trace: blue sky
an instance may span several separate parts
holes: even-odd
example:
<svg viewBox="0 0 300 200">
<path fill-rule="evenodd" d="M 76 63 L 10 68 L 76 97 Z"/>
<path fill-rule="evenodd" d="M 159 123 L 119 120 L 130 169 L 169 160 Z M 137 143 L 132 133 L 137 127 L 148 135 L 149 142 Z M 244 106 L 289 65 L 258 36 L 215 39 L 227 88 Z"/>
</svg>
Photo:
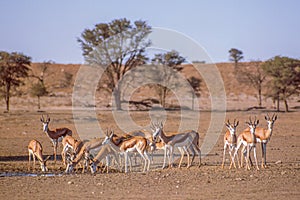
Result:
<svg viewBox="0 0 300 200">
<path fill-rule="evenodd" d="M 182 33 L 190 37 L 203 47 L 214 62 L 228 62 L 228 50 L 233 47 L 242 50 L 246 61 L 259 59 L 266 60 L 276 55 L 287 56 L 300 59 L 300 1 L 294 0 L 253 0 L 249 1 L 229 0 L 225 1 L 209 0 L 189 0 L 184 1 L 154 0 L 149 1 L 135 0 L 121 1 L 113 0 L 105 1 L 87 0 L 83 1 L 67 0 L 47 0 L 41 1 L 35 0 L 1 0 L 0 5 L 0 22 L 1 26 L 0 37 L 0 50 L 21 52 L 32 57 L 33 62 L 39 62 L 51 60 L 57 63 L 84 63 L 80 47 L 76 39 L 85 28 L 91 28 L 98 23 L 105 22 L 124 17 L 132 21 L 141 19 L 146 21 L 153 27 L 160 27 L 174 30 Z"/>
</svg>

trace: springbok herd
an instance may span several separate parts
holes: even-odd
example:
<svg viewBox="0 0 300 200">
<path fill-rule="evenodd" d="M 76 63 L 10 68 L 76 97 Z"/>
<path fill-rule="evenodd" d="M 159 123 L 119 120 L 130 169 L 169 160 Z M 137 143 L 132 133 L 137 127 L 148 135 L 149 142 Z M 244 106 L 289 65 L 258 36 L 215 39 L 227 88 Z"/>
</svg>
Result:
<svg viewBox="0 0 300 200">
<path fill-rule="evenodd" d="M 164 131 L 164 123 L 160 122 L 155 123 L 151 123 L 151 132 L 144 130 L 140 130 L 127 133 L 121 136 L 116 135 L 113 130 L 106 130 L 106 138 L 96 138 L 84 143 L 72 137 L 72 131 L 67 128 L 59 128 L 54 131 L 49 129 L 49 125 L 50 119 L 48 114 L 46 120 L 43 115 L 40 119 L 43 125 L 43 131 L 52 142 L 54 149 L 54 163 L 56 163 L 56 158 L 58 143 L 62 143 L 63 149 L 61 154 L 66 173 L 72 173 L 77 164 L 83 161 L 82 166 L 82 173 L 86 172 L 89 166 L 92 174 L 96 173 L 98 164 L 105 159 L 107 172 L 112 157 L 121 171 L 122 169 L 121 161 L 124 157 L 125 174 L 128 172 L 128 163 L 131 172 L 131 162 L 130 155 L 138 153 L 144 162 L 143 172 L 150 170 L 150 165 L 153 161 L 152 155 L 155 150 L 164 150 L 164 159 L 162 168 L 166 168 L 166 160 L 168 157 L 168 166 L 173 168 L 174 158 L 174 148 L 178 149 L 181 155 L 178 167 L 180 168 L 185 154 L 187 155 L 187 168 L 192 166 L 196 153 L 199 159 L 199 168 L 201 164 L 201 151 L 199 145 L 199 133 L 195 131 L 191 130 L 178 133 L 170 133 L 166 134 Z M 266 168 L 266 146 L 272 135 L 273 125 L 277 118 L 275 114 L 271 117 L 268 114 L 264 117 L 268 124 L 267 128 L 257 127 L 259 120 L 250 118 L 246 123 L 248 127 L 237 136 L 236 132 L 239 121 L 230 122 L 229 120 L 225 123 L 227 130 L 224 136 L 224 145 L 223 158 L 221 167 L 224 168 L 226 149 L 230 156 L 230 163 L 229 170 L 233 165 L 236 169 L 236 160 L 239 168 L 243 167 L 243 158 L 246 161 L 245 168 L 249 170 L 253 164 L 250 157 L 250 153 L 252 149 L 257 171 L 259 168 L 256 153 L 256 144 L 261 142 L 262 154 L 261 168 Z M 35 157 L 39 161 L 42 172 L 48 171 L 46 163 L 50 156 L 44 159 L 42 152 L 43 151 L 41 143 L 36 140 L 31 140 L 28 146 L 29 158 L 28 170 L 30 170 L 31 157 L 33 157 L 35 167 Z M 95 157 L 91 156 L 91 150 L 100 149 L 98 153 Z M 241 160 L 238 159 L 238 152 L 241 146 Z M 190 159 L 190 154 L 193 157 Z"/>
</svg>

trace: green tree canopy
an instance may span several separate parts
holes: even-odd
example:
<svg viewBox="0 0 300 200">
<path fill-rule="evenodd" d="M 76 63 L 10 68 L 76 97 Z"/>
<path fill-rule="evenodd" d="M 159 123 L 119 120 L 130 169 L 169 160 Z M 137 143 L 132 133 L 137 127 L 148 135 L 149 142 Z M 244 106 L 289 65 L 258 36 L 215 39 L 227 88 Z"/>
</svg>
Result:
<svg viewBox="0 0 300 200">
<path fill-rule="evenodd" d="M 117 19 L 107 23 L 97 23 L 93 29 L 85 29 L 78 40 L 81 45 L 85 61 L 90 64 L 96 65 L 101 68 L 106 70 L 107 79 L 104 79 L 109 82 L 106 84 L 109 91 L 114 92 L 115 101 L 117 109 L 121 109 L 121 103 L 120 99 L 121 95 L 120 87 L 118 85 L 118 81 L 123 77 L 126 72 L 140 64 L 146 63 L 147 58 L 145 55 L 145 49 L 150 45 L 150 41 L 146 39 L 152 28 L 144 21 L 140 20 L 133 23 L 124 18 L 125 19 Z"/>
<path fill-rule="evenodd" d="M 237 63 L 241 60 L 243 59 L 243 53 L 242 51 L 235 48 L 231 48 L 229 51 L 229 60 L 234 62 L 237 67 Z"/>
<path fill-rule="evenodd" d="M 14 52 L 10 53 L 1 50 L 0 55 L 0 86 L 4 87 L 4 90 L 3 88 L 6 104 L 6 110 L 9 111 L 9 107 L 10 93 L 12 87 L 16 87 L 20 86 L 23 82 L 22 78 L 28 77 L 28 73 L 29 69 L 28 67 L 31 63 L 31 58 L 21 53 Z"/>
<path fill-rule="evenodd" d="M 269 83 L 270 87 L 269 94 L 272 98 L 277 100 L 277 109 L 279 112 L 279 101 L 282 100 L 284 101 L 286 111 L 288 111 L 288 103 L 287 101 L 290 96 L 294 95 L 299 94 L 300 90 L 300 60 L 290 58 L 286 57 L 277 56 L 265 62 L 262 66 L 267 75 L 271 77 L 271 79 Z"/>
</svg>

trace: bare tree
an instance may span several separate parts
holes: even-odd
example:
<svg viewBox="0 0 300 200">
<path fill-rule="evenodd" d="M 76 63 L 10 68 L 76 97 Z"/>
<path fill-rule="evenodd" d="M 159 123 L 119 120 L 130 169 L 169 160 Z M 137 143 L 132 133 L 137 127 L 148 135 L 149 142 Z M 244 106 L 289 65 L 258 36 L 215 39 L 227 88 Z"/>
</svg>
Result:
<svg viewBox="0 0 300 200">
<path fill-rule="evenodd" d="M 259 107 L 262 107 L 262 93 L 263 83 L 265 82 L 266 78 L 266 74 L 262 68 L 262 62 L 260 61 L 254 61 L 250 62 L 248 67 L 244 67 L 239 69 L 236 75 L 240 77 L 237 80 L 241 83 L 247 84 L 248 86 L 252 87 L 256 90 L 257 94 L 258 104 Z"/>
<path fill-rule="evenodd" d="M 161 67 L 158 74 L 157 73 L 156 79 L 161 79 L 156 81 L 164 83 L 163 85 L 157 84 L 153 86 L 156 90 L 160 98 L 160 102 L 163 107 L 167 106 L 166 105 L 165 102 L 167 95 L 171 90 L 169 86 L 173 85 L 170 83 L 174 77 L 173 75 L 175 71 L 180 71 L 184 68 L 181 64 L 186 60 L 181 56 L 180 56 L 178 52 L 174 50 L 172 50 L 172 51 L 164 53 L 159 54 L 155 54 L 154 58 L 152 59 L 152 63 Z M 169 68 L 171 69 L 166 69 Z"/>
<path fill-rule="evenodd" d="M 47 89 L 45 85 L 45 79 L 47 76 L 47 71 L 50 65 L 53 64 L 53 61 L 45 61 L 42 63 L 38 64 L 37 69 L 39 69 L 35 73 L 31 67 L 31 74 L 28 76 L 38 80 L 38 82 L 32 84 L 30 92 L 32 96 L 34 96 L 38 98 L 38 109 L 40 109 L 40 99 L 42 96 L 46 96 L 48 93 Z"/>
</svg>

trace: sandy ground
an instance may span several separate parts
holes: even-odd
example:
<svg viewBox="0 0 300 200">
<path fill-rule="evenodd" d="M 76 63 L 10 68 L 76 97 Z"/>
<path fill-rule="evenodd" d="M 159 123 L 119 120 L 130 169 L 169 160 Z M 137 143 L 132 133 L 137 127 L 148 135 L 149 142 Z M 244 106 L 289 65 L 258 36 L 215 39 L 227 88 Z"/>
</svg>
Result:
<svg viewBox="0 0 300 200">
<path fill-rule="evenodd" d="M 299 124 L 300 112 L 296 110 L 289 113 L 278 113 L 278 119 L 275 123 L 273 135 L 267 147 L 267 154 L 268 168 L 257 171 L 253 168 L 249 171 L 242 169 L 228 169 L 228 161 L 225 169 L 221 169 L 220 165 L 222 160 L 223 141 L 224 127 L 221 133 L 217 133 L 219 137 L 217 142 L 207 156 L 202 157 L 202 167 L 193 166 L 189 169 L 161 169 L 162 152 L 158 152 L 154 158 L 154 162 L 149 172 L 141 173 L 139 165 L 134 167 L 133 172 L 127 174 L 112 171 L 108 174 L 99 172 L 95 175 L 78 173 L 69 175 L 63 174 L 64 167 L 59 160 L 55 167 L 52 160 L 48 161 L 49 174 L 42 175 L 37 164 L 36 171 L 32 176 L 19 176 L 23 173 L 28 175 L 27 166 L 27 145 L 31 139 L 37 139 L 43 144 L 44 154 L 51 155 L 53 150 L 50 141 L 42 132 L 39 118 L 42 113 L 33 111 L 15 111 L 0 114 L 0 175 L 0 199 L 30 199 L 34 198 L 43 199 L 83 198 L 88 199 L 96 198 L 111 199 L 207 199 L 300 199 L 300 182 L 299 170 L 300 166 L 300 129 Z M 50 124 L 51 129 L 62 127 L 67 127 L 73 130 L 75 137 L 79 137 L 76 131 L 71 111 L 57 110 L 48 111 L 51 115 L 52 120 Z M 245 122 L 249 116 L 257 116 L 260 120 L 260 126 L 267 127 L 264 118 L 266 111 L 240 111 L 226 113 L 226 119 L 232 119 L 236 118 L 241 121 L 237 131 L 239 132 L 246 128 Z M 102 127 L 114 127 L 117 133 L 121 133 L 114 122 L 111 112 L 107 111 L 99 111 L 97 116 Z M 211 112 L 202 112 L 199 120 L 200 144 L 202 144 L 205 134 L 209 127 Z M 180 113 L 176 111 L 167 112 L 166 131 L 175 131 L 178 126 Z M 149 112 L 130 112 L 131 117 L 138 124 L 146 126 L 149 122 Z M 260 145 L 257 151 L 260 163 L 261 154 Z M 6 177 L 9 174 L 18 176 Z M 195 123 L 192 119 L 191 123 Z"/>
</svg>

